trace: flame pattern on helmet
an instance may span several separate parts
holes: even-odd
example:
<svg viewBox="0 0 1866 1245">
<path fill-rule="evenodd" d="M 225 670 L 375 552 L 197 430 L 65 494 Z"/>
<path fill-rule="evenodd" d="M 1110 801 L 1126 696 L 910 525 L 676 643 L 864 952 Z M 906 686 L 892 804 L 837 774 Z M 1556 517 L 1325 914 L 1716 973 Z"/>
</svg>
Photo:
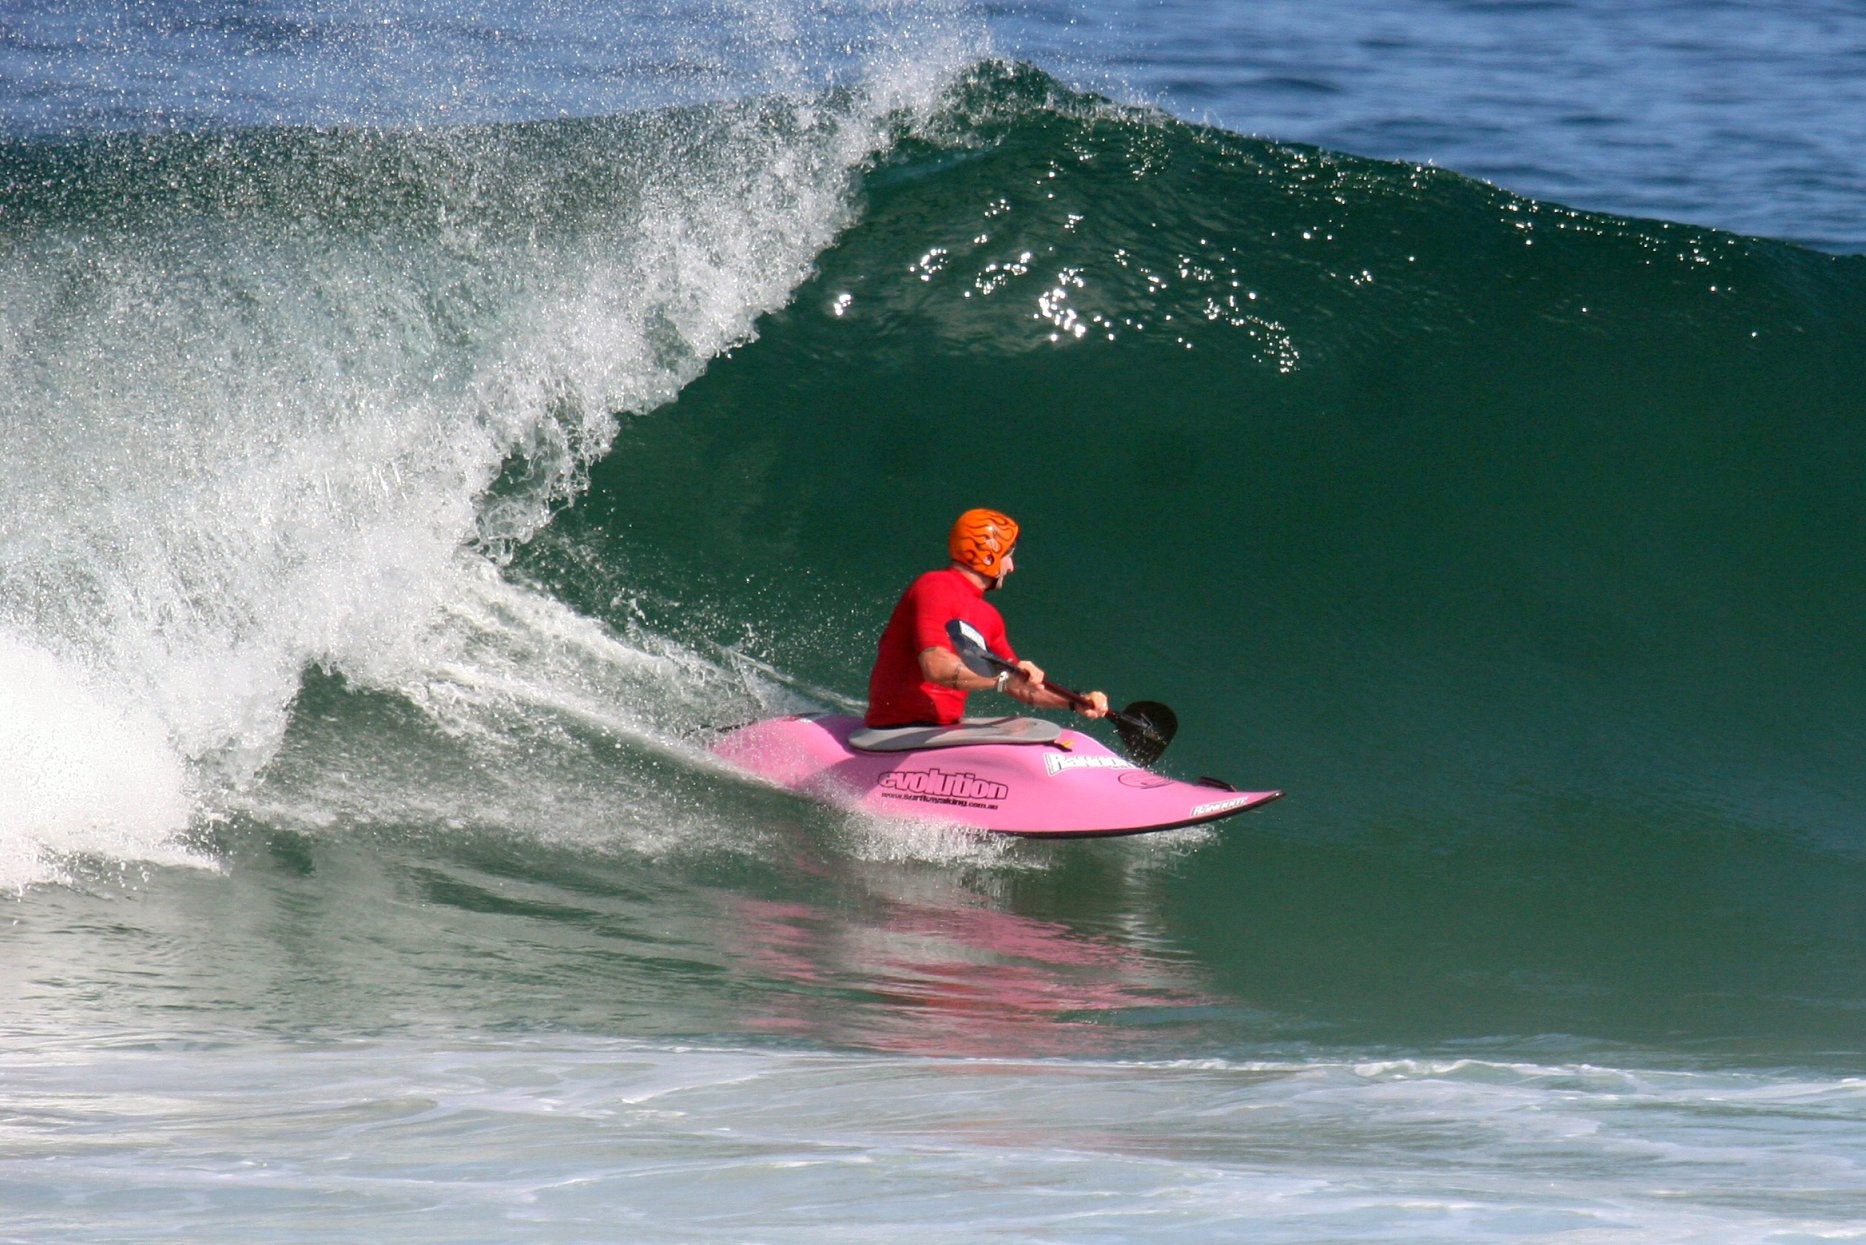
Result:
<svg viewBox="0 0 1866 1245">
<path fill-rule="evenodd" d="M 949 552 L 951 560 L 986 576 L 995 577 L 1002 573 L 1001 563 L 1004 555 L 1008 554 L 1016 543 L 1019 532 L 1019 525 L 1007 515 L 996 510 L 978 508 L 967 511 L 956 520 L 949 535 Z"/>
</svg>

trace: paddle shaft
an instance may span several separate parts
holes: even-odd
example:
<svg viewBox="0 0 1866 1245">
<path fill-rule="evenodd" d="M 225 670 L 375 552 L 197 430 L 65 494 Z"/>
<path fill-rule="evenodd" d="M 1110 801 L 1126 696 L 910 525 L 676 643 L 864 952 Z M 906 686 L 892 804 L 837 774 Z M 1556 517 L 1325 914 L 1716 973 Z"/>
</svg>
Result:
<svg viewBox="0 0 1866 1245">
<path fill-rule="evenodd" d="M 1090 707 L 1092 702 L 1085 696 L 1052 681 L 1046 677 L 1042 687 L 1063 697 L 1073 707 L 1079 709 Z M 1152 735 L 1158 734 L 1152 724 L 1111 707 L 1106 712 L 1110 718 Z M 983 649 L 978 651 L 988 663 L 997 669 L 1015 674 L 1021 673 L 1021 666 Z"/>
<path fill-rule="evenodd" d="M 1157 702 L 1137 701 L 1120 710 L 1107 709 L 1106 713 L 1116 724 L 1117 733 L 1130 756 L 1142 766 L 1152 765 L 1177 732 L 1177 719 L 1170 708 Z M 947 623 L 947 632 L 962 663 L 975 673 L 983 675 L 990 671 L 1020 673 L 1021 669 L 1015 662 L 990 652 L 975 629 L 959 618 Z M 1093 704 L 1087 697 L 1046 680 L 1043 684 L 1068 704 L 1082 710 L 1088 710 Z"/>
</svg>

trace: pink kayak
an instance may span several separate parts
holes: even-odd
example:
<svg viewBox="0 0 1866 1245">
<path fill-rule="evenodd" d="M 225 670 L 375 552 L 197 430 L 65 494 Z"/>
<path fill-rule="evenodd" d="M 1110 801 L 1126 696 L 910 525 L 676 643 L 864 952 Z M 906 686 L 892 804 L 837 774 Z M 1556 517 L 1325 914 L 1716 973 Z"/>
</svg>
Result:
<svg viewBox="0 0 1866 1245">
<path fill-rule="evenodd" d="M 713 745 L 713 753 L 743 770 L 822 802 L 888 816 L 939 820 L 999 833 L 1056 838 L 1128 835 L 1195 825 L 1232 816 L 1280 797 L 1280 791 L 1240 792 L 1212 779 L 1184 783 L 1138 767 L 1092 737 L 1045 720 L 1018 718 L 969 721 L 958 726 L 869 731 L 856 717 L 812 713 L 766 720 L 730 732 Z"/>
</svg>

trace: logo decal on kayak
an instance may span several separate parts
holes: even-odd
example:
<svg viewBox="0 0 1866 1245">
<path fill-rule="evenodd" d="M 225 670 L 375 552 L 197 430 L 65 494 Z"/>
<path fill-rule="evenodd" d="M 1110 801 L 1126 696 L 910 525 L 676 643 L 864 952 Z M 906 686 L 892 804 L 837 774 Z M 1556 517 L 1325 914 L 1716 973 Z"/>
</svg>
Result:
<svg viewBox="0 0 1866 1245">
<path fill-rule="evenodd" d="M 1197 806 L 1190 810 L 1190 816 L 1198 817 L 1243 807 L 1253 802 L 1253 797 L 1246 796 L 1217 801 Z"/>
<path fill-rule="evenodd" d="M 896 770 L 880 775 L 876 784 L 886 796 L 923 802 L 994 808 L 1010 794 L 1007 785 L 982 779 L 970 772 L 952 773 L 933 768 L 925 770 Z"/>
<path fill-rule="evenodd" d="M 1047 773 L 1052 776 L 1065 771 L 1079 769 L 1134 769 L 1133 764 L 1125 759 L 1108 755 L 1066 755 L 1052 753 L 1044 755 Z"/>
</svg>

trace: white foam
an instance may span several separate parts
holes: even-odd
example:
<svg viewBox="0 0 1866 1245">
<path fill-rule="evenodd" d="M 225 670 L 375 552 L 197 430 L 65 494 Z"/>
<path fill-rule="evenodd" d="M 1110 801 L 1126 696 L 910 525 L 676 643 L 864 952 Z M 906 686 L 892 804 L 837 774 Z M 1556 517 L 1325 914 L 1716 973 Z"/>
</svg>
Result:
<svg viewBox="0 0 1866 1245">
<path fill-rule="evenodd" d="M 281 212 L 211 214 L 96 228 L 80 241 L 53 228 L 22 232 L 9 254 L 8 297 L 0 308 L 0 423 L 9 433 L 0 473 L 0 626 L 15 636 L 3 737 L 24 766 L 0 777 L 22 878 L 42 877 L 46 855 L 72 849 L 143 860 L 196 819 L 238 804 L 280 750 L 306 667 L 336 669 L 354 684 L 410 695 L 449 729 L 499 731 L 497 705 L 549 706 L 598 728 L 654 735 L 667 695 L 631 703 L 640 661 L 600 636 L 506 594 L 489 629 L 486 583 L 511 547 L 533 536 L 611 445 L 619 416 L 662 405 L 785 300 L 851 217 L 853 176 L 886 141 L 898 109 L 929 107 L 968 50 L 902 38 L 898 55 L 882 47 L 863 86 L 834 98 L 787 93 L 607 130 L 569 128 L 510 144 L 498 133 L 442 138 L 463 145 L 420 190 L 440 205 L 442 225 L 408 216 L 375 233 L 312 222 Z M 614 186 L 614 199 L 567 208 L 547 246 L 512 225 L 531 203 L 508 182 L 536 172 L 542 185 L 585 158 L 609 161 L 580 186 Z M 376 168 L 369 141 L 328 158 Z"/>
<path fill-rule="evenodd" d="M 158 719 L 138 706 L 117 702 L 56 657 L 0 631 L 0 776 L 0 893 L 63 877 L 67 858 L 87 854 L 171 864 L 204 862 L 174 840 L 189 822 L 190 802 L 186 769 Z"/>
</svg>

